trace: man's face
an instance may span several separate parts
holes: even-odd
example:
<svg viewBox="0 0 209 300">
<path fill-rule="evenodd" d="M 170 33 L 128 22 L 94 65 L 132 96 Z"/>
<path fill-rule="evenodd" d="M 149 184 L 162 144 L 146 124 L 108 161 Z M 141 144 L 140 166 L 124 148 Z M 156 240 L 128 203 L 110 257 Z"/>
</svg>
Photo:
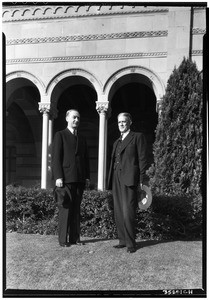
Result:
<svg viewBox="0 0 209 300">
<path fill-rule="evenodd" d="M 68 127 L 72 128 L 73 129 L 77 129 L 80 123 L 80 114 L 76 111 L 73 110 L 69 112 L 67 118 L 66 116 L 66 120 L 68 123 Z"/>
<path fill-rule="evenodd" d="M 118 127 L 120 132 L 123 133 L 124 133 L 130 129 L 130 125 L 131 125 L 129 118 L 125 116 L 121 115 L 119 115 L 118 118 Z"/>
</svg>

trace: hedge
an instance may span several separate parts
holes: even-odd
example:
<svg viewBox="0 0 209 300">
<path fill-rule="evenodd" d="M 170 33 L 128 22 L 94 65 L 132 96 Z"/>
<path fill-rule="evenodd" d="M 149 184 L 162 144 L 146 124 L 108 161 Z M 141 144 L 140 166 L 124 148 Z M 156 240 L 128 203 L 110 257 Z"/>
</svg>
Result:
<svg viewBox="0 0 209 300">
<path fill-rule="evenodd" d="M 136 234 L 137 238 L 161 239 L 194 238 L 201 238 L 202 234 L 202 209 L 201 198 L 192 198 L 176 196 L 172 197 L 166 196 L 154 196 L 152 205 L 145 211 L 141 211 L 137 208 L 136 229 Z M 57 235 L 58 227 L 58 212 L 57 205 L 53 197 L 53 193 L 52 189 L 47 190 L 43 190 L 38 187 L 28 188 L 9 185 L 6 188 L 6 231 L 11 232 L 15 231 L 21 233 L 46 234 L 53 234 Z M 114 221 L 112 192 L 108 191 L 101 191 L 92 190 L 84 192 L 81 208 L 81 236 L 105 238 L 117 238 L 115 223 Z"/>
</svg>

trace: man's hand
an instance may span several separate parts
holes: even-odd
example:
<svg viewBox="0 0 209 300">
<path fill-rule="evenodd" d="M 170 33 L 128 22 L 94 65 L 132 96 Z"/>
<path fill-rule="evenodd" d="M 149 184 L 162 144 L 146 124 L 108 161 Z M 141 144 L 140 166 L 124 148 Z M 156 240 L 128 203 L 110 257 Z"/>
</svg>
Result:
<svg viewBox="0 0 209 300">
<path fill-rule="evenodd" d="M 57 178 L 55 185 L 58 187 L 63 187 L 63 180 L 64 179 L 60 178 L 58 180 Z"/>
<path fill-rule="evenodd" d="M 144 182 L 140 184 L 141 190 L 142 188 L 142 186 L 145 185 L 149 187 L 149 181 L 144 181 Z"/>
</svg>

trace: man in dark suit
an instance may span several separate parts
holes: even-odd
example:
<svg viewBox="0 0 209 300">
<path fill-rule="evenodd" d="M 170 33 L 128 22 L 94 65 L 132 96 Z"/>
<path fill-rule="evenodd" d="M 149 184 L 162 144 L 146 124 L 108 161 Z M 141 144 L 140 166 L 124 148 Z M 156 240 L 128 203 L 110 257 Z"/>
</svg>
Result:
<svg viewBox="0 0 209 300">
<path fill-rule="evenodd" d="M 85 138 L 78 134 L 77 130 L 80 122 L 80 113 L 76 110 L 73 109 L 66 112 L 67 128 L 56 133 L 54 139 L 52 147 L 52 176 L 55 181 L 55 187 L 54 194 L 58 204 L 59 212 L 59 242 L 60 246 L 67 247 L 73 244 L 81 244 L 80 239 L 80 206 L 84 189 L 86 184 L 89 185 L 89 180 L 90 176 L 88 151 Z"/>
<path fill-rule="evenodd" d="M 132 123 L 131 115 L 128 113 L 120 113 L 118 116 L 118 127 L 121 134 L 121 137 L 114 142 L 113 147 L 108 181 L 108 186 L 110 190 L 112 188 L 114 204 L 114 213 L 118 236 L 119 244 L 114 246 L 114 248 L 119 249 L 127 246 L 127 252 L 132 253 L 136 251 L 135 232 L 135 221 L 137 205 L 137 188 L 139 184 L 144 184 L 148 185 L 148 178 L 146 174 L 147 165 L 146 144 L 145 136 L 141 133 L 131 132 L 130 127 Z"/>
</svg>

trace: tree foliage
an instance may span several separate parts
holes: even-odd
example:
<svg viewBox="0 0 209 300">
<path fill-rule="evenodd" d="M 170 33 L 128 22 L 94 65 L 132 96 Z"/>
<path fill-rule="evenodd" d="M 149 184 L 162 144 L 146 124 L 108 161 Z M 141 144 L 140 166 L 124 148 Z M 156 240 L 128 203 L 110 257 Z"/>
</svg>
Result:
<svg viewBox="0 0 209 300">
<path fill-rule="evenodd" d="M 156 194 L 173 195 L 191 195 L 196 196 L 201 194 L 202 164 L 202 145 L 203 141 L 202 132 L 202 113 L 203 103 L 202 80 L 200 76 L 195 63 L 188 59 L 184 58 L 181 64 L 178 68 L 175 67 L 168 81 L 165 95 L 162 102 L 161 113 L 156 130 L 156 139 L 154 145 L 154 163 L 149 170 L 150 180 L 153 190 Z"/>
</svg>

